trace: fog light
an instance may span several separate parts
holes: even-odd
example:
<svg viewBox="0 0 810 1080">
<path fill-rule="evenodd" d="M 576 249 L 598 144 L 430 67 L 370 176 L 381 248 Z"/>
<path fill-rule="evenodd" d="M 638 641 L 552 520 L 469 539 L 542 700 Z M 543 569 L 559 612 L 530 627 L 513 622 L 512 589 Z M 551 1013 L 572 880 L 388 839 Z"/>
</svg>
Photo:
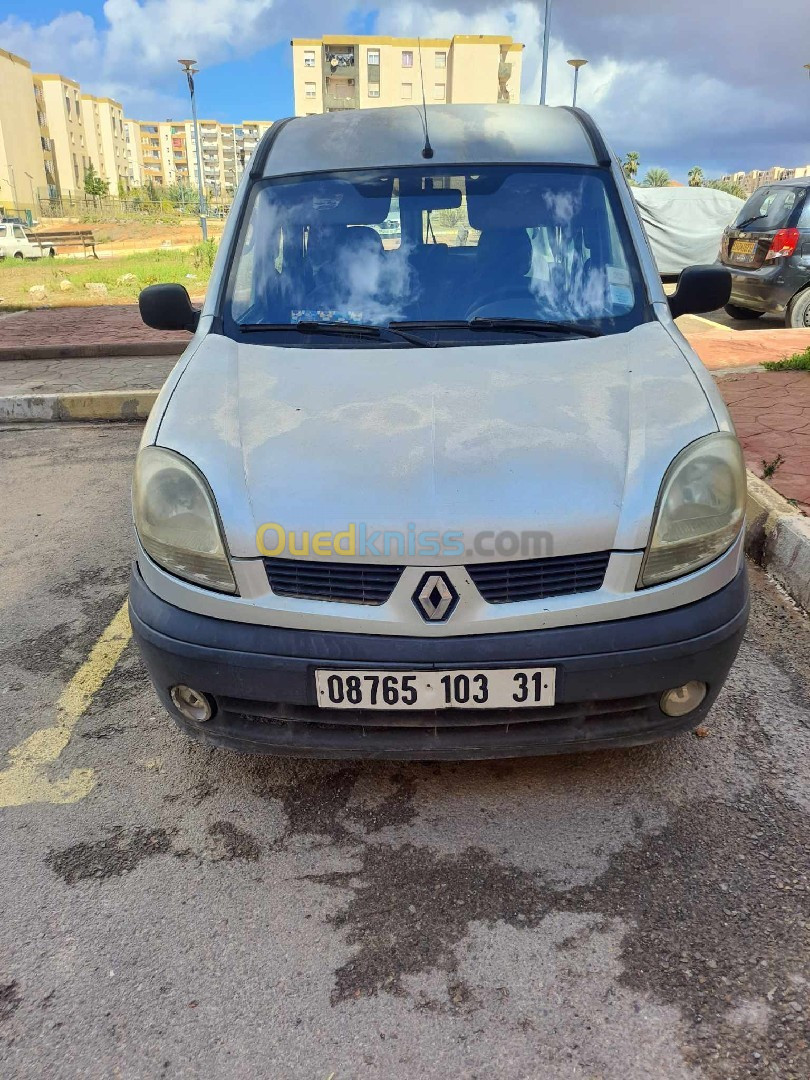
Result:
<svg viewBox="0 0 810 1080">
<path fill-rule="evenodd" d="M 199 722 L 210 720 L 212 713 L 212 708 L 207 698 L 204 694 L 184 685 L 178 685 L 171 688 L 170 693 L 171 700 L 180 713 L 187 719 Z"/>
<path fill-rule="evenodd" d="M 661 711 L 667 715 L 675 717 L 685 715 L 697 708 L 704 700 L 707 690 L 706 684 L 699 681 L 691 681 L 681 686 L 665 691 L 661 698 L 660 705 Z"/>
</svg>

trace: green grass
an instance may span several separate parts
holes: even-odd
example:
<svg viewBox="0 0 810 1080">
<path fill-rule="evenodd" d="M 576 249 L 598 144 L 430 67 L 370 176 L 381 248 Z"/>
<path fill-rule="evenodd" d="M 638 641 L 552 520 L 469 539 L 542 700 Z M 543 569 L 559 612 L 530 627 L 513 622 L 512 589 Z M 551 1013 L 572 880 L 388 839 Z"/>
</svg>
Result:
<svg viewBox="0 0 810 1080">
<path fill-rule="evenodd" d="M 148 285 L 166 282 L 181 282 L 195 295 L 204 292 L 210 273 L 210 251 L 187 250 L 162 250 L 98 259 L 82 259 L 0 260 L 0 312 L 42 306 L 43 301 L 32 297 L 28 289 L 35 285 L 44 285 L 46 290 L 45 304 L 56 307 L 104 303 L 133 303 L 141 289 Z M 83 288 L 87 282 L 100 282 L 107 286 L 107 296 L 101 297 Z M 60 290 L 60 282 L 66 279 L 74 286 L 69 290 Z M 120 282 L 119 278 L 130 274 L 135 277 L 133 281 Z"/>
<path fill-rule="evenodd" d="M 763 363 L 763 367 L 767 370 L 772 371 L 783 371 L 787 370 L 806 371 L 810 371 L 810 346 L 803 351 L 796 353 L 789 357 L 776 361 L 767 361 Z"/>
</svg>

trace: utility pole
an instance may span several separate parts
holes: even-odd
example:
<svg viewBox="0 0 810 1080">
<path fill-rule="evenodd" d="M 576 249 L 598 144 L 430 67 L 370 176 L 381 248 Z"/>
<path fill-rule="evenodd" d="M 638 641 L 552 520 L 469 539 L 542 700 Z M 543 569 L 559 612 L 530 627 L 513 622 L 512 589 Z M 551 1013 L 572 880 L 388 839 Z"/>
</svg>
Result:
<svg viewBox="0 0 810 1080">
<path fill-rule="evenodd" d="M 194 80 L 193 76 L 199 72 L 194 66 L 197 60 L 178 60 L 186 75 L 188 83 L 191 101 L 193 126 L 195 139 L 199 202 L 200 223 L 203 241 L 207 242 L 208 237 L 202 167 L 201 148 L 196 106 Z"/>
<path fill-rule="evenodd" d="M 540 104 L 546 104 L 546 95 L 549 45 L 551 20 L 551 14 L 552 0 L 545 0 L 544 13 L 544 29 L 541 80 Z"/>
</svg>

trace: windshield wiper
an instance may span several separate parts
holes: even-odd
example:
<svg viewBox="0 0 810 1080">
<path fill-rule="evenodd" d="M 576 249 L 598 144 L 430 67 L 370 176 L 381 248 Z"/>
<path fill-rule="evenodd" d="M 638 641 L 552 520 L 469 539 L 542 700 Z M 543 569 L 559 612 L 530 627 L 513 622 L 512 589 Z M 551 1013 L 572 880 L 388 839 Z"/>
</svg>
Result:
<svg viewBox="0 0 810 1080">
<path fill-rule="evenodd" d="M 767 214 L 758 214 L 751 216 L 736 224 L 732 227 L 736 229 L 740 229 L 747 225 L 759 220 L 767 216 Z"/>
<path fill-rule="evenodd" d="M 602 336 L 602 331 L 591 325 L 520 318 L 496 317 L 477 317 L 470 320 L 442 320 L 397 322 L 389 324 L 389 328 L 398 330 L 402 328 L 415 329 L 465 329 L 473 331 L 502 331 L 510 333 L 545 334 L 554 333 L 569 336 L 595 337 Z"/>
<path fill-rule="evenodd" d="M 369 324 L 358 324 L 354 323 L 301 321 L 293 323 L 251 323 L 239 325 L 239 330 L 243 333 L 254 333 L 278 331 L 290 331 L 314 335 L 336 335 L 368 339 L 401 340 L 415 346 L 432 347 L 432 343 L 393 327 L 382 327 Z"/>
</svg>

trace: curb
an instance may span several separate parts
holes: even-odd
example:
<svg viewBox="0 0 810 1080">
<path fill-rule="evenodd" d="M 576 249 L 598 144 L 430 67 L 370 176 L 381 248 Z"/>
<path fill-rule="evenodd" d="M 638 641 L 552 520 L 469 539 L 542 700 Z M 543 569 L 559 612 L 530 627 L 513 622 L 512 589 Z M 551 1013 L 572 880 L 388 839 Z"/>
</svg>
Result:
<svg viewBox="0 0 810 1080">
<path fill-rule="evenodd" d="M 185 349 L 191 337 L 179 341 L 158 341 L 98 343 L 79 345 L 52 345 L 0 346 L 0 361 L 83 359 L 98 358 L 123 357 L 135 359 L 164 356 L 179 357 Z"/>
<path fill-rule="evenodd" d="M 156 388 L 149 390 L 111 391 L 33 395 L 20 395 L 0 397 L 0 422 L 63 421 L 133 421 L 146 420 L 159 392 Z"/>
<path fill-rule="evenodd" d="M 746 521 L 746 553 L 775 579 L 803 609 L 810 612 L 810 518 L 806 517 L 767 484 L 749 471 L 747 475 L 748 493 Z"/>
</svg>

